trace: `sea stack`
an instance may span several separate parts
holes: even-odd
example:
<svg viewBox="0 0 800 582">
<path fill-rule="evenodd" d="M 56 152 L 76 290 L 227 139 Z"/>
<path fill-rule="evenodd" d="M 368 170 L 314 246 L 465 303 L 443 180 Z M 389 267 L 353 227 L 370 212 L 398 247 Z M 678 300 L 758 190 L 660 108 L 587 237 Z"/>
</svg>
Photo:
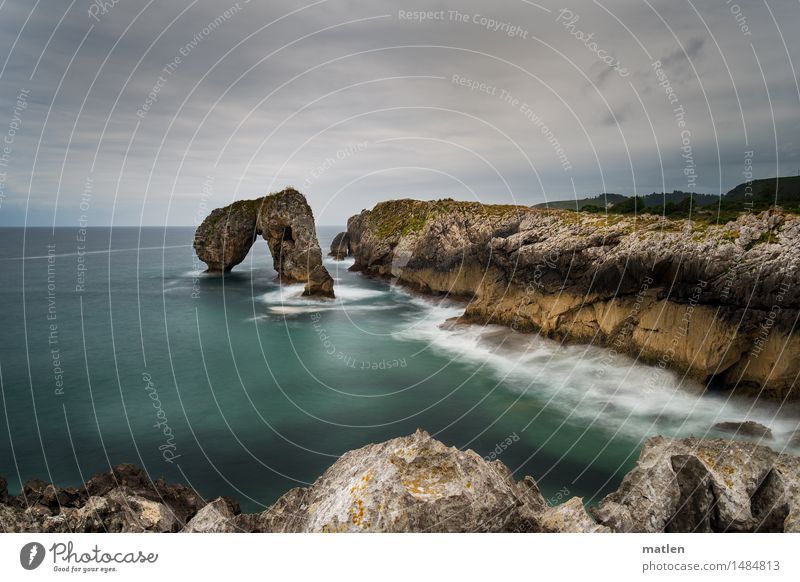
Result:
<svg viewBox="0 0 800 582">
<path fill-rule="evenodd" d="M 199 259 L 206 263 L 208 272 L 228 272 L 244 260 L 256 239 L 260 236 L 266 240 L 273 258 L 273 265 L 283 283 L 306 283 L 304 295 L 334 297 L 333 280 L 322 262 L 322 253 L 316 234 L 313 213 L 303 194 L 292 188 L 287 189 L 255 200 L 237 201 L 225 207 L 216 209 L 201 223 L 195 234 L 194 247 Z"/>
</svg>

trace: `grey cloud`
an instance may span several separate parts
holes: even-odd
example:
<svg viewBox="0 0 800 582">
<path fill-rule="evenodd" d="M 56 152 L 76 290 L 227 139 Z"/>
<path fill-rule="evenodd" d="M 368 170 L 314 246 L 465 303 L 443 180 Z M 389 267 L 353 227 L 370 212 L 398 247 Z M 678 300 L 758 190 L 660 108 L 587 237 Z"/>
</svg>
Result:
<svg viewBox="0 0 800 582">
<path fill-rule="evenodd" d="M 650 65 L 660 57 L 687 113 L 702 191 L 723 190 L 741 181 L 743 151 L 755 148 L 758 175 L 773 175 L 777 163 L 796 165 L 799 98 L 783 45 L 767 12 L 747 6 L 754 44 L 769 86 L 779 149 L 762 79 L 751 47 L 725 6 L 697 6 L 715 39 L 692 11 L 665 0 L 635 5 L 619 0 L 572 2 L 578 28 L 594 36 L 598 46 L 624 64 L 631 74 L 621 76 L 554 19 L 561 5 L 543 0 L 550 13 L 520 1 L 448 3 L 328 0 L 264 27 L 300 6 L 292 2 L 244 3 L 227 19 L 217 19 L 236 2 L 198 1 L 173 23 L 191 0 L 154 4 L 140 15 L 146 1 L 119 2 L 95 23 L 78 3 L 55 31 L 62 12 L 39 5 L 25 27 L 0 80 L 0 139 L 5 134 L 19 88 L 30 87 L 29 105 L 15 141 L 0 213 L 0 224 L 15 224 L 27 222 L 75 224 L 78 200 L 89 175 L 96 181 L 90 223 L 147 224 L 189 224 L 197 212 L 200 188 L 208 175 L 215 176 L 214 202 L 221 204 L 292 184 L 305 190 L 322 224 L 343 224 L 348 216 L 381 200 L 397 196 L 448 196 L 533 204 L 548 198 L 572 197 L 573 180 L 580 196 L 600 192 L 686 188 L 680 153 L 681 136 L 671 106 Z M 7 0 L 0 11 L 0 54 L 6 55 L 33 5 L 22 0 Z M 417 22 L 398 19 L 398 10 L 457 10 L 469 20 Z M 526 38 L 512 37 L 471 22 L 475 13 L 527 31 Z M 781 27 L 797 21 L 800 6 L 771 6 Z M 791 57 L 800 63 L 799 41 L 784 28 Z M 698 78 L 659 15 L 671 26 L 697 69 Z M 568 172 L 563 169 L 551 139 L 556 139 L 572 165 Z M 454 74 L 485 86 L 475 91 L 452 81 Z M 155 87 L 159 92 L 143 116 L 137 116 Z M 359 142 L 368 145 L 356 153 L 336 156 Z M 54 29 L 33 80 L 28 77 Z M 318 176 L 311 176 L 328 158 L 337 161 Z M 169 75 L 163 68 L 181 58 Z M 742 116 L 749 132 L 745 144 Z M 213 32 L 202 33 L 216 19 Z"/>
</svg>

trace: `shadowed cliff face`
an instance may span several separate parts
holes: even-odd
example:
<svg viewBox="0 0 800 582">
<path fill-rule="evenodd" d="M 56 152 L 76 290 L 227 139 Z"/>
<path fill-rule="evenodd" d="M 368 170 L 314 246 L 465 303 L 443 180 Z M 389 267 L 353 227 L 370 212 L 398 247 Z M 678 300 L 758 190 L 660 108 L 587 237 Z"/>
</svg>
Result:
<svg viewBox="0 0 800 582">
<path fill-rule="evenodd" d="M 238 201 L 228 206 L 214 210 L 198 228 L 195 235 L 194 246 L 198 258 L 207 264 L 209 272 L 227 272 L 244 260 L 259 234 L 266 240 L 273 258 L 274 267 L 283 282 L 289 283 L 306 282 L 305 294 L 333 297 L 333 280 L 322 263 L 322 253 L 316 235 L 313 213 L 304 196 L 295 190 L 287 189 L 281 192 L 254 200 Z"/>
<path fill-rule="evenodd" d="M 778 212 L 747 215 L 725 225 L 706 225 L 651 216 L 607 216 L 513 206 L 493 206 L 447 200 L 431 202 L 401 200 L 382 203 L 348 220 L 349 246 L 355 257 L 353 269 L 398 280 L 425 292 L 454 294 L 472 298 L 462 318 L 466 321 L 504 324 L 522 331 L 537 331 L 549 337 L 608 346 L 666 368 L 676 369 L 710 385 L 774 398 L 799 397 L 794 385 L 800 366 L 800 335 L 795 330 L 800 305 L 800 218 Z"/>
</svg>

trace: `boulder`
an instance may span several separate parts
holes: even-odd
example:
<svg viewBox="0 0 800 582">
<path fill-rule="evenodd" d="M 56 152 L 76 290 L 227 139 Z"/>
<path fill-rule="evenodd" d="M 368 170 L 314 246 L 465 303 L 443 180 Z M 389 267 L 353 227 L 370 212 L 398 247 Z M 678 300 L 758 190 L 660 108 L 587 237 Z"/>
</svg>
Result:
<svg viewBox="0 0 800 582">
<path fill-rule="evenodd" d="M 780 454 L 766 447 L 750 443 L 718 439 L 708 440 L 695 439 L 669 440 L 662 437 L 655 437 L 646 441 L 635 468 L 625 476 L 618 490 L 606 497 L 592 512 L 598 522 L 620 532 L 713 532 L 798 531 L 800 507 L 800 459 L 790 455 Z"/>
<path fill-rule="evenodd" d="M 498 461 L 488 462 L 471 450 L 463 451 L 446 446 L 423 431 L 418 431 L 412 435 L 394 439 L 346 453 L 310 487 L 293 489 L 260 515 L 240 519 L 240 525 L 253 531 L 286 532 L 429 532 L 586 531 L 600 528 L 583 512 L 574 507 L 557 515 L 550 512 L 533 479 L 516 482 L 507 467 Z"/>
<path fill-rule="evenodd" d="M 234 522 L 235 516 L 230 504 L 220 497 L 210 502 L 197 513 L 182 530 L 183 533 L 229 533 L 239 531 Z"/>
</svg>

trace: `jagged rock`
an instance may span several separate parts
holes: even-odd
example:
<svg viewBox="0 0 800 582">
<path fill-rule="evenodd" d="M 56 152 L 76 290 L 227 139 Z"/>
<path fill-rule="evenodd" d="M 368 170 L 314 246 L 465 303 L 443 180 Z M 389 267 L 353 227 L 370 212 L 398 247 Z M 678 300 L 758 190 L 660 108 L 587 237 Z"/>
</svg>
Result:
<svg viewBox="0 0 800 582">
<path fill-rule="evenodd" d="M 329 256 L 331 256 L 338 260 L 341 260 L 351 255 L 350 246 L 350 237 L 346 231 L 340 233 L 335 236 L 331 244 Z"/>
<path fill-rule="evenodd" d="M 209 272 L 227 272 L 244 260 L 259 234 L 266 240 L 272 255 L 274 267 L 282 281 L 289 283 L 306 282 L 305 294 L 333 297 L 333 280 L 322 263 L 322 253 L 316 234 L 313 213 L 304 196 L 293 188 L 288 188 L 284 191 L 253 200 L 237 201 L 223 208 L 215 209 L 201 224 L 195 233 L 194 248 L 199 259 L 206 263 Z"/>
<path fill-rule="evenodd" d="M 0 532 L 6 533 L 21 532 L 37 532 L 41 531 L 41 524 L 32 516 L 23 510 L 11 505 L 0 504 Z"/>
<path fill-rule="evenodd" d="M 576 496 L 563 503 L 547 510 L 538 519 L 542 531 L 549 533 L 606 533 L 612 530 L 597 523 L 587 512 L 581 499 Z"/>
<path fill-rule="evenodd" d="M 227 533 L 239 531 L 234 522 L 235 517 L 234 512 L 228 502 L 222 498 L 218 498 L 210 502 L 197 513 L 182 530 L 183 533 Z"/>
<path fill-rule="evenodd" d="M 245 259 L 258 235 L 257 223 L 258 211 L 262 199 L 235 202 L 225 207 L 213 210 L 204 220 L 197 229 L 194 238 L 194 249 L 199 259 L 206 263 L 208 272 L 228 272 Z"/>
<path fill-rule="evenodd" d="M 89 497 L 84 506 L 74 509 L 66 509 L 56 516 L 48 517 L 43 520 L 43 531 L 51 533 L 63 532 L 124 533 L 158 532 L 162 533 L 179 531 L 181 525 L 176 518 L 174 512 L 164 504 L 132 494 L 125 486 L 109 491 L 104 497 L 96 496 Z"/>
<path fill-rule="evenodd" d="M 715 423 L 712 428 L 725 432 L 733 433 L 738 435 L 745 436 L 763 438 L 771 440 L 773 436 L 771 429 L 759 423 L 753 421 L 731 422 L 726 422 Z"/>
<path fill-rule="evenodd" d="M 164 484 L 161 478 L 152 485 L 142 471 L 130 465 L 121 465 L 86 482 L 79 506 L 26 504 L 22 494 L 0 505 L 0 530 L 7 532 L 329 532 L 661 532 L 800 532 L 800 458 L 751 443 L 723 440 L 649 438 L 635 468 L 625 478 L 618 490 L 605 498 L 598 507 L 587 512 L 580 497 L 549 508 L 531 476 L 516 482 L 508 468 L 499 461 L 488 462 L 472 451 L 448 447 L 421 430 L 412 435 L 374 444 L 346 453 L 309 487 L 291 489 L 263 513 L 242 515 L 236 502 L 223 497 L 206 504 L 189 487 Z M 52 487 L 57 500 L 60 488 L 30 481 L 29 498 Z"/>
<path fill-rule="evenodd" d="M 611 346 L 647 362 L 664 361 L 673 369 L 716 387 L 734 387 L 741 392 L 779 399 L 800 397 L 794 381 L 800 371 L 800 334 L 793 328 L 800 309 L 800 218 L 775 211 L 744 215 L 724 225 L 706 225 L 648 215 L 609 217 L 587 213 L 441 200 L 437 201 L 393 200 L 349 218 L 347 230 L 355 263 L 352 268 L 378 277 L 391 277 L 421 291 L 471 297 L 462 319 L 467 322 L 504 324 L 520 331 L 535 331 L 547 337 Z"/>
<path fill-rule="evenodd" d="M 87 494 L 95 496 L 106 496 L 112 491 L 119 488 L 123 488 L 132 495 L 164 504 L 174 514 L 177 522 L 184 524 L 205 505 L 205 501 L 192 488 L 179 484 L 167 484 L 163 478 L 153 481 L 145 471 L 131 464 L 121 464 L 112 468 L 111 471 L 93 476 L 84 486 Z"/>
<path fill-rule="evenodd" d="M 549 511 L 534 481 L 528 478 L 520 483 L 515 482 L 509 470 L 499 461 L 488 462 L 474 452 L 447 447 L 424 432 L 418 431 L 412 435 L 365 447 L 345 454 L 308 489 L 292 489 L 270 508 L 255 518 L 241 519 L 239 523 L 256 531 L 287 532 L 479 532 L 505 531 L 544 531 L 540 517 Z M 553 516 L 548 517 L 548 526 L 559 531 L 569 529 L 583 530 L 587 516 L 576 517 L 577 513 L 564 512 L 561 523 Z"/>
<path fill-rule="evenodd" d="M 711 532 L 798 531 L 800 520 L 800 459 L 755 444 L 718 439 L 713 440 L 689 439 L 671 441 L 658 436 L 645 443 L 636 467 L 627 474 L 618 490 L 608 496 L 592 512 L 599 522 L 617 532 Z"/>
</svg>

